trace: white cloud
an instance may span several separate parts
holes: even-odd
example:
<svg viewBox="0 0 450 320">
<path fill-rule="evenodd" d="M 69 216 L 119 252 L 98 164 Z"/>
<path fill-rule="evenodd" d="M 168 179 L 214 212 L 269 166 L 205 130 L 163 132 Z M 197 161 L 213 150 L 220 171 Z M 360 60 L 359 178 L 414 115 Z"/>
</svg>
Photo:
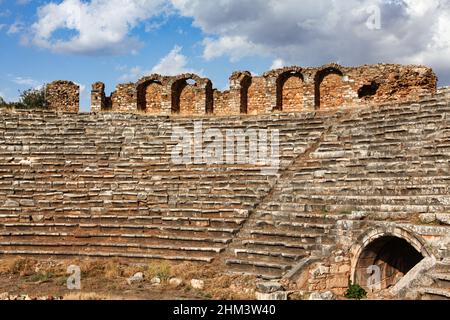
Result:
<svg viewBox="0 0 450 320">
<path fill-rule="evenodd" d="M 80 90 L 80 94 L 81 94 L 85 93 L 86 89 L 86 85 L 75 82 L 75 84 L 79 86 Z"/>
<path fill-rule="evenodd" d="M 435 11 L 439 6 L 440 1 L 438 0 L 403 0 L 405 3 L 407 12 L 412 16 L 422 16 L 428 13 Z"/>
<path fill-rule="evenodd" d="M 24 24 L 18 21 L 8 27 L 8 29 L 7 34 L 10 35 L 16 34 L 20 32 L 24 29 Z"/>
<path fill-rule="evenodd" d="M 275 59 L 272 64 L 270 69 L 277 69 L 285 67 L 287 65 L 283 59 Z"/>
<path fill-rule="evenodd" d="M 182 47 L 176 45 L 167 55 L 160 59 L 158 63 L 149 70 L 145 70 L 141 67 L 137 66 L 130 68 L 123 66 L 117 66 L 115 70 L 125 72 L 119 79 L 119 81 L 135 81 L 144 76 L 156 73 L 161 75 L 172 76 L 179 75 L 185 73 L 194 73 L 202 77 L 203 71 L 196 70 L 188 67 L 189 60 L 186 56 L 182 54 Z"/>
<path fill-rule="evenodd" d="M 12 79 L 12 82 L 22 86 L 26 86 L 34 88 L 41 88 L 44 82 L 35 80 L 29 77 L 23 77 L 17 76 Z"/>
<path fill-rule="evenodd" d="M 121 67 L 117 69 L 119 70 L 117 71 L 126 72 L 119 77 L 119 81 L 124 82 L 132 82 L 137 80 L 146 73 L 140 68 L 142 67 L 136 66 L 128 69 L 126 66 L 119 66 Z"/>
<path fill-rule="evenodd" d="M 204 53 L 203 55 L 206 60 L 210 60 L 224 55 L 228 55 L 233 63 L 244 57 L 252 55 L 256 52 L 262 54 L 266 52 L 265 47 L 256 45 L 246 38 L 242 36 L 225 36 L 215 40 L 210 38 L 206 38 L 203 42 L 204 46 Z"/>
<path fill-rule="evenodd" d="M 186 73 L 203 73 L 192 69 L 187 68 L 188 61 L 187 57 L 181 53 L 182 47 L 176 45 L 169 53 L 169 54 L 161 59 L 158 64 L 153 67 L 151 71 L 152 73 L 156 73 L 164 75 L 172 76 L 181 74 Z"/>
<path fill-rule="evenodd" d="M 191 0 L 171 0 L 181 15 L 193 18 L 194 24 L 206 34 L 204 42 L 204 58 L 209 59 L 227 56 L 233 61 L 248 56 L 268 56 L 301 65 L 312 66 L 330 62 L 338 62 L 348 65 L 383 62 L 418 63 L 432 66 L 450 83 L 450 0 L 348 0 L 344 1 L 326 0 L 229 0 L 213 1 Z M 374 15 L 373 8 L 379 9 L 381 20 L 381 29 L 368 28 L 367 23 Z"/>
<path fill-rule="evenodd" d="M 32 25 L 32 42 L 37 46 L 59 52 L 79 54 L 112 54 L 130 52 L 141 46 L 139 40 L 130 36 L 130 31 L 140 23 L 165 12 L 167 3 L 165 0 L 93 0 L 89 1 L 73 0 L 65 0 L 58 4 L 52 2 L 38 8 L 38 21 Z"/>
<path fill-rule="evenodd" d="M 0 17 L 9 17 L 11 14 L 11 12 L 8 8 L 7 10 L 1 11 L 0 12 Z"/>
</svg>

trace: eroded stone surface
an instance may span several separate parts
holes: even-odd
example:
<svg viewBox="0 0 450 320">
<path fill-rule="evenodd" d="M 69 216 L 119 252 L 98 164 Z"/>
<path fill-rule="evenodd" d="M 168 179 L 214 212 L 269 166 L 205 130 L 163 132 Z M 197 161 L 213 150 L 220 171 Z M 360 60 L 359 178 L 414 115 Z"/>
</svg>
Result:
<svg viewBox="0 0 450 320">
<path fill-rule="evenodd" d="M 143 78 L 136 83 L 119 84 L 110 96 L 106 96 L 104 84 L 99 82 L 93 84 L 91 94 L 91 110 L 95 112 L 104 111 L 127 112 L 142 112 L 152 114 L 161 114 L 202 115 L 206 114 L 225 115 L 250 114 L 252 115 L 267 114 L 277 111 L 288 112 L 296 112 L 320 110 L 326 111 L 366 104 L 377 104 L 393 101 L 411 100 L 420 96 L 436 93 L 437 78 L 431 69 L 420 66 L 408 66 L 383 64 L 354 67 L 343 67 L 334 63 L 317 68 L 303 68 L 295 66 L 270 71 L 261 76 L 253 76 L 249 71 L 236 71 L 230 78 L 230 89 L 224 92 L 214 89 L 210 80 L 193 74 L 185 74 L 173 77 L 168 77 L 155 74 Z"/>
</svg>

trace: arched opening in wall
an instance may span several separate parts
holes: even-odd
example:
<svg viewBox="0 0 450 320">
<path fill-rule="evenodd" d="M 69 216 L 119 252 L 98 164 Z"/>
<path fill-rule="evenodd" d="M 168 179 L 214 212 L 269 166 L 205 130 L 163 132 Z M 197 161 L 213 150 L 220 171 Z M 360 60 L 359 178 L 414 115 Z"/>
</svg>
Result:
<svg viewBox="0 0 450 320">
<path fill-rule="evenodd" d="M 144 111 L 148 113 L 161 113 L 162 97 L 162 83 L 155 80 L 151 80 L 139 85 L 137 89 L 137 105 L 139 111 Z"/>
<path fill-rule="evenodd" d="M 206 114 L 214 114 L 214 91 L 213 86 L 211 81 L 208 81 L 208 82 L 205 89 L 206 89 L 206 93 L 205 91 L 206 97 Z"/>
<path fill-rule="evenodd" d="M 250 77 L 247 76 L 242 79 L 241 83 L 240 100 L 240 113 L 243 114 L 247 114 L 248 112 L 248 100 L 249 88 L 252 82 Z"/>
<path fill-rule="evenodd" d="M 425 257 L 410 243 L 405 239 L 391 235 L 386 235 L 376 239 L 363 248 L 357 262 L 355 269 L 354 278 L 355 282 L 368 291 L 373 291 L 386 289 L 393 286 L 405 275 Z"/>
<path fill-rule="evenodd" d="M 172 87 L 172 113 L 187 115 L 191 115 L 194 114 L 196 101 L 196 90 L 198 85 L 196 81 L 190 78 L 185 79 L 181 79 L 175 82 Z"/>
<path fill-rule="evenodd" d="M 315 103 L 316 109 L 322 109 L 324 110 L 336 108 L 343 105 L 344 100 L 343 96 L 343 73 L 339 70 L 335 68 L 330 67 L 322 70 L 318 72 L 315 78 Z"/>
<path fill-rule="evenodd" d="M 303 75 L 299 72 L 294 71 L 290 72 L 287 72 L 280 75 L 277 80 L 277 101 L 275 110 L 280 111 L 291 112 L 295 112 L 302 111 L 304 104 L 303 98 L 304 96 L 304 89 L 303 85 L 304 81 Z"/>
<path fill-rule="evenodd" d="M 373 81 L 369 84 L 368 84 L 361 86 L 358 90 L 358 96 L 360 99 L 364 98 L 369 99 L 375 95 L 376 95 L 377 92 L 380 86 L 376 81 Z"/>
</svg>

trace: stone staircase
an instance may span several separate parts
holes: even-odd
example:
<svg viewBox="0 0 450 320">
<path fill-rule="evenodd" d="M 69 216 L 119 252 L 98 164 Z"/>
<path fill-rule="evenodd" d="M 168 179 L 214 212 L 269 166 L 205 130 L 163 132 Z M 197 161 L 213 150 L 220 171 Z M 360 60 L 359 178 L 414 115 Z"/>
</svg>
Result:
<svg viewBox="0 0 450 320">
<path fill-rule="evenodd" d="M 421 224 L 418 216 L 423 213 L 450 213 L 449 187 L 450 177 L 450 128 L 448 99 L 443 92 L 433 97 L 423 98 L 420 102 L 389 105 L 352 111 L 342 117 L 321 139 L 310 152 L 300 157 L 290 166 L 270 193 L 250 216 L 243 229 L 231 244 L 227 264 L 235 272 L 256 274 L 269 279 L 281 277 L 304 257 L 324 257 L 329 255 L 337 239 L 336 221 L 345 220 L 353 213 L 358 213 L 366 220 Z"/>
<path fill-rule="evenodd" d="M 248 216 L 273 185 L 273 176 L 261 175 L 261 167 L 250 165 L 209 165 L 205 163 L 177 165 L 171 162 L 171 152 L 175 144 L 171 139 L 171 127 L 176 125 L 193 132 L 194 124 L 192 119 L 115 114 L 88 115 L 58 114 L 47 112 L 1 112 L 0 118 L 0 253 L 7 255 L 74 256 L 139 258 L 209 262 L 222 253 L 238 232 Z M 204 129 L 215 128 L 224 132 L 228 129 L 280 129 L 281 167 L 285 166 L 317 140 L 326 128 L 325 120 L 312 114 L 307 114 L 252 117 L 202 118 Z"/>
<path fill-rule="evenodd" d="M 450 300 L 450 258 L 447 258 L 437 263 L 437 264 L 428 275 L 432 278 L 434 284 L 429 287 L 422 288 L 418 291 L 421 293 L 423 300 Z"/>
<path fill-rule="evenodd" d="M 201 118 L 203 129 L 214 128 L 224 132 L 229 129 L 278 129 L 280 133 L 281 166 L 279 172 L 272 175 L 262 174 L 260 166 L 241 164 L 208 165 L 204 162 L 175 165 L 170 158 L 175 144 L 171 138 L 173 125 L 193 132 L 194 119 L 120 114 L 59 114 L 48 112 L 0 112 L 0 254 L 10 255 L 111 257 L 209 262 L 221 257 L 233 272 L 256 274 L 264 278 L 280 278 L 306 257 L 325 257 L 334 249 L 338 235 L 335 225 L 357 211 L 366 220 L 421 224 L 419 214 L 437 213 L 448 214 L 450 208 L 449 189 L 450 131 L 448 93 L 444 91 L 433 97 L 426 97 L 417 102 L 341 111 L 333 114 L 319 113 L 281 114 L 252 117 Z"/>
</svg>

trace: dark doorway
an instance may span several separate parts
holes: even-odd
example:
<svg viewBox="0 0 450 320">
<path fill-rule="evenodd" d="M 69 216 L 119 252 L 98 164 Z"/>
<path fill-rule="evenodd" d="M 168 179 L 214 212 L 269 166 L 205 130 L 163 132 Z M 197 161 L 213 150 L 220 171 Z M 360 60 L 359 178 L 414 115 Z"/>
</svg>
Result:
<svg viewBox="0 0 450 320">
<path fill-rule="evenodd" d="M 385 236 L 375 240 L 365 247 L 362 252 L 357 263 L 355 275 L 355 282 L 367 290 L 369 278 L 373 275 L 367 271 L 371 266 L 375 266 L 379 268 L 380 272 L 380 289 L 385 289 L 394 285 L 415 266 L 425 257 L 408 242 L 404 239 L 393 236 Z"/>
</svg>

